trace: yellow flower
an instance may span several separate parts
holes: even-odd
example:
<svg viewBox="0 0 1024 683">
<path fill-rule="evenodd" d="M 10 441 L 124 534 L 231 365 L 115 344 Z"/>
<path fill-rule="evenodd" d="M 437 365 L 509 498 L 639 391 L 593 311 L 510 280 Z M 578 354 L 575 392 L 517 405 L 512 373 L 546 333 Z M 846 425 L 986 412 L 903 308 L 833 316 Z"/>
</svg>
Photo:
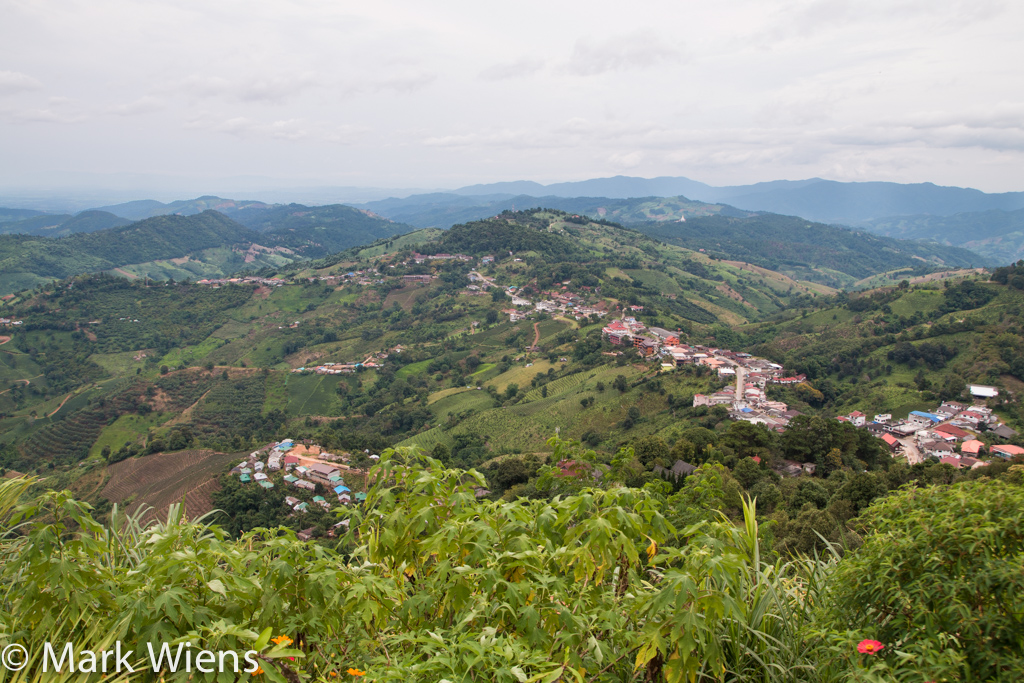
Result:
<svg viewBox="0 0 1024 683">
<path fill-rule="evenodd" d="M 359 677 L 367 675 L 365 674 L 367 673 L 356 668 L 349 668 L 346 672 L 350 675 Z"/>
<path fill-rule="evenodd" d="M 289 645 L 294 641 L 286 635 L 281 635 L 276 638 L 272 639 L 272 643 L 273 642 L 278 645 L 282 645 L 286 646 Z"/>
</svg>

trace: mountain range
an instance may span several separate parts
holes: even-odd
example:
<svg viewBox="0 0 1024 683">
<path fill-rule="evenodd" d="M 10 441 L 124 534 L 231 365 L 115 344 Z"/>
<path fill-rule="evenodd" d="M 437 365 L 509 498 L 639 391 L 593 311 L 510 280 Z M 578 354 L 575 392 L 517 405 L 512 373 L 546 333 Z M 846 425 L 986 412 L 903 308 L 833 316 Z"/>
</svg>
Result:
<svg viewBox="0 0 1024 683">
<path fill-rule="evenodd" d="M 716 187 L 683 177 L 661 177 L 649 179 L 623 176 L 543 185 L 527 181 L 475 185 L 454 190 L 452 194 L 471 196 L 504 194 L 541 196 L 630 198 L 654 196 L 666 197 L 681 195 L 693 200 L 714 203 L 726 203 L 739 209 L 795 215 L 812 220 L 853 225 L 890 216 L 922 214 L 942 215 L 993 210 L 1011 211 L 1024 208 L 1024 191 L 992 194 L 968 188 L 938 186 L 931 183 L 905 184 L 886 182 L 839 182 L 815 178 L 797 181 L 775 181 L 744 185 Z"/>
</svg>

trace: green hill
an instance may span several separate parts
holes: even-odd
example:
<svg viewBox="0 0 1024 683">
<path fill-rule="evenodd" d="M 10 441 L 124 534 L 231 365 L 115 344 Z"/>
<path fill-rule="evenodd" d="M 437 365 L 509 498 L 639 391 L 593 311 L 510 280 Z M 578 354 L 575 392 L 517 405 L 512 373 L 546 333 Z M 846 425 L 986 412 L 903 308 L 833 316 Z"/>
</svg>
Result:
<svg viewBox="0 0 1024 683">
<path fill-rule="evenodd" d="M 684 222 L 650 222 L 635 224 L 634 228 L 660 240 L 727 259 L 744 261 L 785 273 L 795 278 L 824 283 L 834 287 L 850 287 L 858 280 L 897 269 L 908 269 L 915 275 L 937 270 L 984 266 L 990 263 L 989 259 L 967 250 L 928 242 L 887 238 L 839 227 L 810 222 L 796 217 L 771 214 L 759 214 L 745 217 L 713 216 L 689 218 Z"/>
<path fill-rule="evenodd" d="M 26 209 L 16 209 L 4 207 L 0 207 L 0 224 L 22 220 L 43 214 L 44 212 L 36 210 Z"/>
<path fill-rule="evenodd" d="M 128 225 L 131 221 L 104 211 L 90 210 L 74 215 L 50 215 L 34 216 L 26 219 L 4 223 L 0 223 L 0 233 L 17 234 L 23 234 L 52 237 L 60 237 L 79 232 L 90 232 Z"/>
<path fill-rule="evenodd" d="M 945 216 L 929 215 L 896 216 L 864 222 L 864 229 L 877 234 L 900 239 L 925 240 L 940 244 L 960 247 L 978 253 L 992 263 L 1002 264 L 1014 262 L 1024 257 L 1024 209 L 1014 211 L 994 210 Z"/>
<path fill-rule="evenodd" d="M 167 216 L 149 219 L 121 227 L 86 233 L 78 233 L 57 239 L 23 235 L 0 235 L 0 292 L 17 291 L 17 283 L 34 279 L 61 278 L 83 273 L 107 270 L 130 264 L 157 260 L 178 258 L 210 248 L 251 244 L 258 238 L 256 234 L 216 212 L 208 211 L 193 217 Z"/>
<path fill-rule="evenodd" d="M 391 221 L 345 205 L 332 205 L 312 207 L 296 204 L 267 208 L 248 208 L 238 210 L 231 214 L 235 221 L 258 232 L 274 236 L 275 243 L 294 249 L 308 258 L 317 258 L 353 247 L 370 243 L 381 239 L 411 232 L 414 227 Z"/>
<path fill-rule="evenodd" d="M 105 211 L 133 221 L 165 215 L 194 215 L 210 210 L 215 210 L 228 215 L 244 209 L 268 209 L 271 205 L 259 201 L 226 199 L 209 195 L 189 200 L 179 200 L 167 203 L 151 200 L 140 200 L 109 206 L 99 207 L 95 210 Z"/>
</svg>

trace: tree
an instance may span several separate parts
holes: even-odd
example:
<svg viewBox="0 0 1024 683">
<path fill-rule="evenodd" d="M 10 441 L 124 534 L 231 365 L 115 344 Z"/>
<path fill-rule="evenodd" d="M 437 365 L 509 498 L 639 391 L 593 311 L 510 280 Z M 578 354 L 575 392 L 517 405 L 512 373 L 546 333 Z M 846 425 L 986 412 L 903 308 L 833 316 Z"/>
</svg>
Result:
<svg viewBox="0 0 1024 683">
<path fill-rule="evenodd" d="M 613 387 L 621 393 L 624 393 L 628 388 L 626 377 L 623 375 L 618 375 L 615 379 L 612 384 Z"/>
<path fill-rule="evenodd" d="M 487 311 L 485 318 L 485 322 L 489 325 L 496 324 L 499 318 L 498 312 L 492 309 Z"/>
<path fill-rule="evenodd" d="M 828 505 L 829 497 L 828 492 L 820 482 L 814 479 L 805 477 L 801 477 L 798 481 L 797 488 L 789 502 L 790 509 L 798 511 L 809 503 L 818 509 L 823 509 Z"/>
<path fill-rule="evenodd" d="M 450 464 L 451 458 L 451 452 L 448 446 L 440 442 L 435 445 L 431 451 L 430 456 L 438 460 L 446 465 Z"/>
<path fill-rule="evenodd" d="M 817 465 L 817 469 L 823 478 L 828 478 L 834 472 L 842 470 L 843 465 L 841 452 L 838 448 L 834 448 L 825 455 Z"/>
<path fill-rule="evenodd" d="M 856 514 L 868 507 L 873 500 L 886 492 L 886 487 L 870 472 L 858 472 L 849 477 L 836 492 L 834 496 L 835 499 L 846 500 L 850 502 Z"/>
<path fill-rule="evenodd" d="M 641 463 L 648 465 L 658 459 L 664 460 L 668 460 L 669 456 L 669 447 L 660 437 L 654 436 L 645 436 L 633 442 L 633 449 L 634 453 Z"/>
<path fill-rule="evenodd" d="M 796 517 L 782 525 L 778 534 L 776 548 L 782 553 L 793 555 L 806 555 L 827 552 L 829 544 L 836 544 L 841 542 L 843 535 L 841 526 L 827 511 L 815 509 L 803 509 Z"/>
<path fill-rule="evenodd" d="M 764 473 L 758 464 L 753 461 L 751 457 L 745 457 L 739 461 L 732 471 L 733 476 L 748 491 L 759 481 L 763 478 Z"/>
<path fill-rule="evenodd" d="M 759 455 L 763 460 L 770 458 L 775 445 L 776 436 L 763 425 L 758 425 L 743 421 L 738 421 L 731 424 L 722 436 L 720 445 L 730 449 L 740 458 L 748 458 Z"/>
</svg>

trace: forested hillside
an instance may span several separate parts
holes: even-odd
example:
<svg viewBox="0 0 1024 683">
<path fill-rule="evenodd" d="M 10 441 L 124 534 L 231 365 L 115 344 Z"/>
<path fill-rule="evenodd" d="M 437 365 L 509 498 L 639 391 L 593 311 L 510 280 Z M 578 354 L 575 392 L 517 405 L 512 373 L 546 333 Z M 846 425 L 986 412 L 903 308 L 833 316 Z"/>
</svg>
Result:
<svg viewBox="0 0 1024 683">
<path fill-rule="evenodd" d="M 0 223 L 0 233 L 33 235 L 51 237 L 58 237 L 80 232 L 90 232 L 128 225 L 131 221 L 104 211 L 91 210 L 81 212 L 75 215 L 47 215 L 35 216 L 21 220 Z"/>
<path fill-rule="evenodd" d="M 19 235 L 0 235 L 0 270 L 3 274 L 3 281 L 16 283 L 2 288 L 5 292 L 16 291 L 20 276 L 33 283 L 47 278 L 60 278 L 82 273 L 102 271 L 129 264 L 181 257 L 204 249 L 253 243 L 257 235 L 217 212 L 209 211 L 194 217 L 168 216 L 149 219 L 122 227 L 85 233 L 78 233 L 57 239 Z"/>
<path fill-rule="evenodd" d="M 344 205 L 334 205 L 310 207 L 297 204 L 267 208 L 247 208 L 230 214 L 234 220 L 256 231 L 274 236 L 277 244 L 297 249 L 307 258 L 316 258 L 412 231 L 414 227 L 390 221 Z"/>
<path fill-rule="evenodd" d="M 910 274 L 920 274 L 943 268 L 965 268 L 988 265 L 988 259 L 963 249 L 916 241 L 890 239 L 852 230 L 810 222 L 795 217 L 770 214 L 758 214 L 747 217 L 708 216 L 689 219 L 684 223 L 649 222 L 635 225 L 637 229 L 662 241 L 713 254 L 725 259 L 746 261 L 802 279 L 820 282 L 836 287 L 850 287 L 857 281 L 875 274 L 906 268 Z"/>
<path fill-rule="evenodd" d="M 869 221 L 863 224 L 865 229 L 877 234 L 902 239 L 926 240 L 937 243 L 965 248 L 982 255 L 994 263 L 1009 263 L 1024 257 L 1024 208 L 1014 211 L 992 210 L 983 212 L 961 213 L 946 216 L 936 215 L 920 215 L 896 216 Z"/>
</svg>

